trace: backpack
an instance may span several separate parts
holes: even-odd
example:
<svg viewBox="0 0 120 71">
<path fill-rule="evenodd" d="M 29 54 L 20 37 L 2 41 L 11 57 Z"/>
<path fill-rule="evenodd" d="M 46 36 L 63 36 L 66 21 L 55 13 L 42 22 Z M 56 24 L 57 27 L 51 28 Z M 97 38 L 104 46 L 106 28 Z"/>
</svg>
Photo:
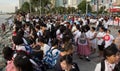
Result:
<svg viewBox="0 0 120 71">
<path fill-rule="evenodd" d="M 38 38 L 41 38 L 42 36 L 40 32 L 39 33 Z"/>
<path fill-rule="evenodd" d="M 52 51 L 56 49 L 57 48 L 52 49 L 50 48 L 46 53 L 46 54 L 43 59 L 43 62 L 46 64 L 47 68 L 53 68 L 55 65 L 57 61 L 56 62 L 57 58 L 58 60 L 59 52 L 56 52 L 56 54 L 57 55 L 53 56 Z"/>
<path fill-rule="evenodd" d="M 32 47 L 28 45 L 25 45 L 26 52 L 29 54 L 32 54 Z"/>
<path fill-rule="evenodd" d="M 36 65 L 38 66 L 34 65 L 33 66 L 34 71 L 46 71 L 46 68 L 43 62 L 37 58 L 36 57 L 32 57 L 32 59 L 38 64 Z"/>
<path fill-rule="evenodd" d="M 101 71 L 105 71 L 105 63 L 103 59 L 101 62 Z"/>
<path fill-rule="evenodd" d="M 85 33 L 81 33 L 80 37 L 78 39 L 78 44 L 86 44 L 87 43 L 86 34 Z"/>
<path fill-rule="evenodd" d="M 78 67 L 77 63 L 72 63 L 72 69 L 71 67 L 70 71 L 80 71 L 79 67 Z"/>
<path fill-rule="evenodd" d="M 113 71 L 120 71 L 120 62 L 117 64 L 116 64 Z"/>
</svg>

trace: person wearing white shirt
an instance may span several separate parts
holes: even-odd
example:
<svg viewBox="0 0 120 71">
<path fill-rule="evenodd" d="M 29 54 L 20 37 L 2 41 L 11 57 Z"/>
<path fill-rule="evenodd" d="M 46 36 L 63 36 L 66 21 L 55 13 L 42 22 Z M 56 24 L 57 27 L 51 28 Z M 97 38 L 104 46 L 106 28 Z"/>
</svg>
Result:
<svg viewBox="0 0 120 71">
<path fill-rule="evenodd" d="M 96 37 L 97 37 L 98 40 L 97 43 L 99 51 L 99 56 L 102 56 L 103 54 L 104 45 L 103 47 L 102 45 L 103 39 L 105 32 L 104 31 L 104 27 L 100 27 L 99 30 L 99 32 Z"/>
<path fill-rule="evenodd" d="M 96 24 L 96 28 L 97 28 L 99 24 L 99 20 L 97 18 Z"/>
<path fill-rule="evenodd" d="M 105 29 L 108 29 L 109 21 L 108 20 L 104 20 L 103 22 Z"/>
<path fill-rule="evenodd" d="M 30 22 L 30 13 L 27 13 L 26 18 L 26 22 Z"/>
<path fill-rule="evenodd" d="M 42 31 L 40 29 L 40 25 L 36 25 L 35 28 L 35 29 L 37 33 L 38 38 L 39 37 L 43 35 Z"/>
<path fill-rule="evenodd" d="M 88 39 L 90 40 L 90 47 L 92 47 L 93 53 L 96 51 L 96 46 L 97 48 L 96 43 L 96 38 L 97 34 L 95 30 L 97 29 L 95 27 L 91 27 L 91 29 L 88 35 L 89 35 Z"/>
<path fill-rule="evenodd" d="M 40 47 L 40 51 L 43 51 L 43 56 L 47 54 L 45 53 L 50 49 L 50 45 L 49 47 L 48 45 L 44 43 L 44 39 L 42 38 L 38 38 L 38 41 L 37 46 L 38 44 L 41 48 Z"/>
<path fill-rule="evenodd" d="M 77 31 L 73 32 L 74 39 L 75 43 L 77 43 L 77 39 L 80 37 L 81 33 L 79 30 L 75 30 Z"/>
<path fill-rule="evenodd" d="M 95 70 L 93 71 L 113 71 L 116 64 L 116 62 L 119 58 L 118 52 L 119 54 L 119 52 L 115 44 L 110 44 L 112 45 L 107 48 L 105 48 L 104 52 L 104 56 L 105 60 L 103 60 L 99 63 L 97 64 Z"/>
<path fill-rule="evenodd" d="M 110 29 L 106 30 L 106 35 L 105 33 L 103 40 L 104 38 L 105 44 L 104 48 L 105 47 L 106 48 L 112 44 L 114 39 L 114 37 L 110 34 L 110 30 L 108 30 Z"/>
<path fill-rule="evenodd" d="M 78 38 L 80 37 L 81 33 L 80 29 L 80 25 L 76 25 L 76 29 L 73 33 L 74 39 L 75 44 L 77 45 Z"/>
<path fill-rule="evenodd" d="M 10 20 L 9 18 L 8 22 L 10 30 L 11 30 L 14 24 L 11 18 Z"/>
</svg>

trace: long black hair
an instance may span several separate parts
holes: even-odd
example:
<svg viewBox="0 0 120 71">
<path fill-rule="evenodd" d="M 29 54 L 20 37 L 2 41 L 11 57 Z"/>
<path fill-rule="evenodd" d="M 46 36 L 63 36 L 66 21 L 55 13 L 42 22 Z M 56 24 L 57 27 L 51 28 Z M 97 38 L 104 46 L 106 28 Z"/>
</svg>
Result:
<svg viewBox="0 0 120 71">
<path fill-rule="evenodd" d="M 33 71 L 33 66 L 31 62 L 30 61 L 29 57 L 28 57 L 25 55 L 17 55 L 14 60 L 14 63 L 15 67 L 21 71 Z"/>
</svg>

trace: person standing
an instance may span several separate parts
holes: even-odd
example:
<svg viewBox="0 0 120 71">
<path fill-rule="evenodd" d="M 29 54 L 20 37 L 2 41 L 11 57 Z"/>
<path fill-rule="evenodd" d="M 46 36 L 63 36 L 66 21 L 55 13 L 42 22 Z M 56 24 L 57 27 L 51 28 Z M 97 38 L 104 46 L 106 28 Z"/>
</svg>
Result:
<svg viewBox="0 0 120 71">
<path fill-rule="evenodd" d="M 106 33 L 103 38 L 103 39 L 105 42 L 104 48 L 105 47 L 106 48 L 112 44 L 114 40 L 114 37 L 109 33 L 112 32 L 108 29 L 107 31 L 106 29 Z"/>
<path fill-rule="evenodd" d="M 120 30 L 118 30 L 118 35 L 115 39 L 115 43 L 120 51 Z"/>
<path fill-rule="evenodd" d="M 99 33 L 97 35 L 97 39 L 98 39 L 97 43 L 99 51 L 99 56 L 103 56 L 104 45 L 102 45 L 103 39 L 105 32 L 104 31 L 104 27 L 100 27 L 99 29 Z"/>
<path fill-rule="evenodd" d="M 95 30 L 97 29 L 95 27 L 91 27 L 91 30 L 90 30 L 88 39 L 90 40 L 90 45 L 92 46 L 90 46 L 93 51 L 94 54 L 96 51 L 96 46 L 97 48 L 96 43 L 96 38 L 97 34 Z"/>
<path fill-rule="evenodd" d="M 88 41 L 85 30 L 85 27 L 82 27 L 81 30 L 81 34 L 79 38 L 78 39 L 78 44 L 77 42 L 78 45 L 77 52 L 80 57 L 80 58 L 85 57 L 86 60 L 89 61 L 90 61 L 89 56 L 91 52 L 90 49 Z"/>
<path fill-rule="evenodd" d="M 3 33 L 6 31 L 6 27 L 4 23 L 3 22 L 1 26 Z"/>
<path fill-rule="evenodd" d="M 116 64 L 116 60 L 117 62 L 119 58 L 118 52 L 119 54 L 119 52 L 115 44 L 111 44 L 109 47 L 104 49 L 104 57 L 105 59 L 96 65 L 96 67 L 94 71 L 114 71 L 114 68 Z"/>
</svg>

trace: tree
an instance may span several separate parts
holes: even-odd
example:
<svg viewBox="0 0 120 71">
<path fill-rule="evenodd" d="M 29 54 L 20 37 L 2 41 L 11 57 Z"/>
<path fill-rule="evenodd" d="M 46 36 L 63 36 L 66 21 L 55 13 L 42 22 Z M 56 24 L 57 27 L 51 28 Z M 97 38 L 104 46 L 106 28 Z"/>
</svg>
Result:
<svg viewBox="0 0 120 71">
<path fill-rule="evenodd" d="M 30 0 L 31 2 L 31 6 L 32 4 L 33 8 L 37 8 L 37 10 L 40 10 L 41 7 L 41 12 L 42 10 L 43 14 L 46 9 L 44 8 L 48 6 L 48 4 L 52 4 L 50 2 L 50 0 Z"/>
<path fill-rule="evenodd" d="M 86 0 L 84 0 L 78 5 L 78 9 L 81 10 L 82 13 L 85 13 L 86 11 Z M 89 3 L 88 5 L 88 12 L 91 12 L 92 9 Z"/>
<path fill-rule="evenodd" d="M 76 9 L 73 7 L 68 7 L 67 9 L 67 13 L 70 14 L 74 13 L 75 11 L 76 13 Z"/>
<path fill-rule="evenodd" d="M 25 12 L 29 12 L 30 10 L 30 6 L 28 2 L 26 2 L 21 6 L 21 10 Z"/>
<path fill-rule="evenodd" d="M 101 6 L 103 7 L 100 7 L 99 14 L 103 13 L 106 7 L 105 6 Z"/>
<path fill-rule="evenodd" d="M 30 3 L 26 2 L 25 2 L 17 12 L 21 11 L 22 12 L 30 12 Z M 31 11 L 34 12 L 35 12 L 35 8 L 31 7 Z"/>
</svg>

